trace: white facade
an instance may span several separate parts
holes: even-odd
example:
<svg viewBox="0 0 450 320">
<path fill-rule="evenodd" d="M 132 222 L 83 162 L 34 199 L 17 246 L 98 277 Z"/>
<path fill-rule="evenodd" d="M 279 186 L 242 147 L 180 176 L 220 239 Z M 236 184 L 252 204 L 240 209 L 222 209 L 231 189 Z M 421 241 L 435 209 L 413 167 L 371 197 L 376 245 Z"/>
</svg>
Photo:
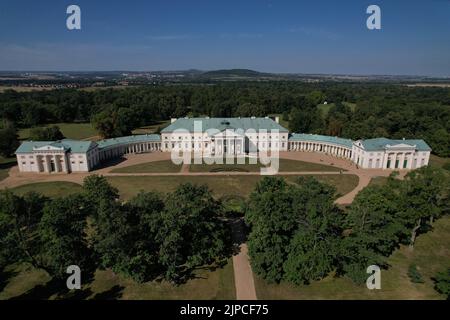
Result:
<svg viewBox="0 0 450 320">
<path fill-rule="evenodd" d="M 384 149 L 376 150 L 366 150 L 363 143 L 359 140 L 354 143 L 353 148 L 353 157 L 350 159 L 360 167 L 366 169 L 378 169 L 407 170 L 416 169 L 428 165 L 430 156 L 430 150 L 417 150 L 416 145 L 412 145 L 405 143 L 401 143 L 390 145 L 386 145 Z"/>
<path fill-rule="evenodd" d="M 431 149 L 423 140 L 396 140 L 381 138 L 354 141 L 335 137 L 307 134 L 292 134 L 289 140 L 289 151 L 320 152 L 341 158 L 348 159 L 355 163 L 358 167 L 366 169 L 410 170 L 419 168 L 428 165 Z"/>
<path fill-rule="evenodd" d="M 216 119 L 202 118 L 196 118 L 172 119 L 172 124 L 161 132 L 161 147 L 163 152 L 171 152 L 172 150 L 182 152 L 190 152 L 211 155 L 241 155 L 250 154 L 262 151 L 287 151 L 289 134 L 287 130 L 274 121 L 268 118 L 258 118 L 239 118 L 221 119 L 221 121 L 216 121 Z M 196 127 L 195 122 L 198 122 L 199 129 Z M 212 127 L 215 123 L 217 127 Z"/>
<path fill-rule="evenodd" d="M 116 138 L 104 140 L 97 142 L 69 140 L 68 139 L 54 142 L 32 141 L 23 142 L 17 150 L 16 155 L 20 172 L 52 173 L 88 172 L 92 170 L 103 162 L 113 158 L 118 158 L 125 154 L 132 153 L 159 151 L 160 147 L 159 136 L 153 135 L 141 135 L 135 136 Z"/>
<path fill-rule="evenodd" d="M 74 140 L 23 142 L 16 152 L 18 167 L 21 172 L 61 173 L 80 172 L 87 172 L 110 159 L 118 158 L 126 154 L 162 151 L 167 152 L 189 152 L 206 156 L 236 156 L 255 155 L 259 152 L 288 151 L 319 152 L 352 161 L 360 168 L 369 169 L 410 170 L 428 165 L 431 149 L 423 140 L 396 140 L 381 138 L 354 141 L 337 137 L 309 134 L 291 134 L 271 118 L 250 118 L 184 118 L 172 121 L 170 126 L 162 130 L 161 135 L 140 135 L 108 139 L 95 142 Z"/>
<path fill-rule="evenodd" d="M 24 172 L 64 173 L 77 172 L 87 172 L 89 171 L 98 164 L 98 159 L 95 158 L 96 151 L 96 144 L 92 142 L 85 152 L 81 152 L 73 153 L 68 150 L 66 146 L 61 143 L 50 143 L 46 145 L 41 142 L 38 146 L 32 147 L 31 152 L 17 152 L 16 155 L 19 168 L 19 171 Z"/>
</svg>

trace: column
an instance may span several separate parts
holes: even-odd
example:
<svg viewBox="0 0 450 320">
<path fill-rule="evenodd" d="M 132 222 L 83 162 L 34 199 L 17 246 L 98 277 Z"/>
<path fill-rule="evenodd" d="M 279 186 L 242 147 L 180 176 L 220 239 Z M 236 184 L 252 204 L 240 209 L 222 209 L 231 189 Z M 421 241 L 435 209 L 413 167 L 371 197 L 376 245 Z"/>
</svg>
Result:
<svg viewBox="0 0 450 320">
<path fill-rule="evenodd" d="M 388 159 L 389 157 L 391 158 L 391 162 L 389 168 L 390 169 L 395 168 L 396 154 L 397 153 L 392 153 L 389 155 L 388 153 Z"/>
<path fill-rule="evenodd" d="M 65 155 L 62 158 L 63 162 L 62 163 L 63 167 L 63 171 L 64 173 L 68 173 L 69 171 L 68 167 L 67 154 L 63 154 Z"/>
<path fill-rule="evenodd" d="M 414 156 L 413 153 L 409 153 L 408 161 L 407 165 L 407 169 L 412 169 L 413 161 Z"/>
<path fill-rule="evenodd" d="M 401 156 L 399 160 L 399 169 L 404 169 L 403 166 L 404 166 L 405 154 L 403 151 L 401 154 Z"/>
<path fill-rule="evenodd" d="M 382 164 L 382 169 L 387 169 L 387 165 L 388 157 L 389 156 L 387 152 L 385 152 L 383 153 Z"/>
<path fill-rule="evenodd" d="M 43 169 L 41 161 L 42 161 L 42 157 L 38 155 L 35 155 L 35 162 L 37 166 L 37 172 L 42 172 Z"/>
<path fill-rule="evenodd" d="M 60 163 L 59 162 L 58 156 L 57 155 L 53 155 L 54 166 L 55 168 L 55 172 L 59 172 L 61 171 L 59 167 Z"/>
<path fill-rule="evenodd" d="M 43 156 L 44 160 L 44 172 L 50 173 L 50 170 L 48 156 L 46 155 Z"/>
</svg>

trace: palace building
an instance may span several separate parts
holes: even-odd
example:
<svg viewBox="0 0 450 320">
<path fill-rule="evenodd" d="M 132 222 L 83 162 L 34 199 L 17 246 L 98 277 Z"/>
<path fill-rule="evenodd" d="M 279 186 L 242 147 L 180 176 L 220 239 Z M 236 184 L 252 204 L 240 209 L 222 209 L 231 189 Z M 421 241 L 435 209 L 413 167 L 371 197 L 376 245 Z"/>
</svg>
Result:
<svg viewBox="0 0 450 320">
<path fill-rule="evenodd" d="M 275 121 L 268 117 L 262 118 L 250 117 L 252 118 L 190 118 L 172 119 L 172 123 L 161 131 L 161 135 L 162 151 L 191 151 L 195 153 L 202 153 L 214 156 L 221 155 L 227 156 L 234 155 L 241 155 L 255 153 L 259 151 L 269 151 L 274 150 L 283 151 L 287 151 L 289 134 L 288 130 L 278 124 L 278 116 Z"/>
<path fill-rule="evenodd" d="M 381 138 L 354 141 L 349 139 L 323 135 L 291 133 L 278 123 L 278 117 L 273 119 L 268 117 L 232 118 L 188 118 L 172 119 L 170 125 L 163 129 L 160 134 L 136 135 L 95 141 L 82 141 L 67 139 L 59 141 L 24 141 L 15 152 L 20 172 L 65 173 L 90 171 L 111 159 L 119 158 L 126 154 L 152 152 L 190 152 L 207 156 L 254 156 L 261 152 L 288 151 L 318 152 L 349 160 L 364 169 L 409 170 L 428 165 L 431 149 L 425 141 L 419 139 L 409 140 L 396 140 Z"/>
</svg>

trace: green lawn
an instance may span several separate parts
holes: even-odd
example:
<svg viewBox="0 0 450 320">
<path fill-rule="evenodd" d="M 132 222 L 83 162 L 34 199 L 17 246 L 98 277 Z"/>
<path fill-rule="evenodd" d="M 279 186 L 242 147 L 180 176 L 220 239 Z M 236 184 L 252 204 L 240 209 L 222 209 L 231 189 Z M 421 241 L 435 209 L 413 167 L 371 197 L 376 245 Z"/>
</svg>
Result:
<svg viewBox="0 0 450 320">
<path fill-rule="evenodd" d="M 281 172 L 294 172 L 311 171 L 338 172 L 342 169 L 332 166 L 314 163 L 295 160 L 287 159 L 280 159 L 279 163 Z M 345 169 L 341 171 L 346 171 Z"/>
<path fill-rule="evenodd" d="M 329 103 L 327 104 L 321 104 L 317 105 L 317 107 L 321 113 L 323 118 L 325 118 L 328 114 L 329 110 L 336 104 L 332 103 Z"/>
<path fill-rule="evenodd" d="M 215 164 L 217 163 L 210 164 L 205 164 L 207 163 L 197 164 L 191 163 L 189 171 L 194 172 L 259 172 L 262 166 L 260 162 L 256 162 L 255 164 L 250 164 L 250 158 L 244 158 L 239 160 L 246 162 L 242 164 L 238 164 L 236 159 L 233 158 L 229 159 L 233 163 L 229 164 L 226 163 L 227 160 L 224 157 L 223 164 Z"/>
<path fill-rule="evenodd" d="M 436 221 L 433 231 L 419 236 L 413 252 L 404 246 L 397 250 L 389 257 L 388 262 L 391 266 L 388 270 L 381 270 L 381 290 L 369 290 L 364 286 L 356 286 L 347 277 L 335 278 L 331 275 L 323 280 L 314 282 L 310 285 L 296 286 L 284 283 L 278 285 L 274 284 L 268 284 L 262 279 L 255 277 L 255 283 L 258 299 L 265 299 L 444 299 L 445 297 L 437 293 L 433 288 L 434 284 L 432 279 L 436 273 L 445 270 L 449 267 L 450 257 L 450 217 L 446 217 Z M 416 264 L 425 282 L 421 284 L 412 283 L 407 274 L 410 264 Z"/>
<path fill-rule="evenodd" d="M 181 169 L 181 165 L 176 165 L 170 160 L 160 160 L 162 161 L 157 161 L 140 164 L 125 167 L 114 169 L 110 172 L 119 173 L 166 173 L 179 172 Z"/>
<path fill-rule="evenodd" d="M 135 282 L 131 279 L 123 277 L 114 273 L 110 270 L 97 270 L 94 277 L 93 281 L 83 286 L 81 290 L 75 292 L 75 296 L 68 295 L 58 286 L 65 286 L 65 282 L 60 284 L 50 281 L 50 277 L 44 272 L 24 264 L 18 265 L 12 265 L 6 268 L 5 282 L 0 281 L 0 300 L 15 298 L 24 299 L 52 299 L 65 298 L 88 299 L 136 299 L 146 300 L 169 299 L 181 300 L 186 299 L 231 300 L 235 299 L 235 292 L 233 268 L 231 258 L 224 267 L 213 270 L 209 268 L 200 268 L 194 272 L 195 277 L 184 284 L 176 286 L 164 281 L 154 281 L 141 284 Z"/>
<path fill-rule="evenodd" d="M 10 168 L 16 164 L 16 159 L 15 157 L 11 158 L 8 158 L 0 157 L 0 181 L 8 177 L 8 173 L 10 169 Z"/>
<path fill-rule="evenodd" d="M 30 191 L 38 192 L 50 198 L 66 196 L 67 195 L 76 193 L 81 192 L 82 188 L 80 185 L 72 182 L 67 182 L 58 181 L 54 182 L 43 182 L 28 184 L 17 187 L 10 189 L 17 194 L 22 195 Z"/>
<path fill-rule="evenodd" d="M 158 191 L 163 193 L 173 191 L 181 183 L 191 182 L 198 184 L 207 184 L 215 196 L 219 198 L 225 196 L 235 196 L 246 197 L 252 192 L 256 184 L 264 176 L 256 175 L 249 176 L 237 175 L 231 176 L 137 176 L 131 177 L 127 176 L 119 177 L 107 177 L 108 181 L 114 186 L 119 189 L 120 194 L 123 199 L 129 199 L 134 196 L 140 191 Z M 359 178 L 355 175 L 337 175 L 319 175 L 315 176 L 318 180 L 335 186 L 339 195 L 346 194 L 356 187 Z M 295 181 L 298 176 L 284 176 L 290 182 Z"/>
<path fill-rule="evenodd" d="M 386 184 L 388 180 L 388 177 L 383 177 L 379 176 L 381 177 L 376 177 L 372 178 L 368 186 L 373 186 L 375 185 L 382 186 Z"/>
<path fill-rule="evenodd" d="M 241 199 L 249 195 L 253 190 L 256 184 L 264 176 L 256 175 L 247 176 L 241 175 L 223 176 L 110 176 L 106 179 L 118 189 L 122 199 L 129 199 L 141 191 L 156 191 L 164 193 L 173 191 L 181 183 L 191 182 L 197 184 L 207 184 L 217 198 L 224 197 L 238 198 Z M 17 194 L 23 194 L 29 191 L 34 191 L 39 192 L 49 197 L 58 197 L 80 192 L 82 187 L 78 184 L 70 182 L 57 181 L 55 182 L 43 182 L 27 184 L 10 189 Z M 337 174 L 335 175 L 314 175 L 315 178 L 322 182 L 330 184 L 336 187 L 338 195 L 346 194 L 356 187 L 358 180 L 357 175 Z M 290 175 L 288 176 L 283 176 L 287 181 L 293 183 L 300 175 Z"/>
<path fill-rule="evenodd" d="M 204 164 L 190 164 L 190 172 L 223 172 L 227 171 L 244 172 L 259 172 L 263 166 L 259 161 L 255 164 L 249 164 L 249 160 L 247 157 L 245 160 L 245 164 L 211 164 L 211 165 L 203 163 Z M 315 171 L 321 172 L 322 171 L 337 172 L 341 169 L 331 166 L 325 165 L 301 161 L 288 159 L 279 159 L 279 172 L 292 172 Z"/>
<path fill-rule="evenodd" d="M 58 123 L 54 124 L 50 124 L 46 126 L 57 125 L 65 137 L 71 139 L 84 139 L 92 137 L 97 135 L 96 130 L 92 127 L 90 123 Z M 28 128 L 19 130 L 19 138 L 22 140 L 28 140 L 30 137 L 30 128 Z"/>
<path fill-rule="evenodd" d="M 166 121 L 160 121 L 154 124 L 147 126 L 139 127 L 132 131 L 132 134 L 152 134 L 157 132 L 158 128 L 162 129 L 170 125 L 170 120 Z"/>
</svg>

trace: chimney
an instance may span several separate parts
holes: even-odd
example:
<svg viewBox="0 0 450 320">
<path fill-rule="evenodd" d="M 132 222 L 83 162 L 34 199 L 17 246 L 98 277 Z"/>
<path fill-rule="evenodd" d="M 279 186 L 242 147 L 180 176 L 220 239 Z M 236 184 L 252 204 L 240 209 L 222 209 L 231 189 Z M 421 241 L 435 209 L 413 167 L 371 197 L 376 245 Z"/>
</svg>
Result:
<svg viewBox="0 0 450 320">
<path fill-rule="evenodd" d="M 279 116 L 276 116 L 275 118 L 275 122 L 278 123 L 279 123 Z"/>
<path fill-rule="evenodd" d="M 177 119 L 178 118 L 171 118 L 171 123 L 174 123 Z"/>
</svg>

